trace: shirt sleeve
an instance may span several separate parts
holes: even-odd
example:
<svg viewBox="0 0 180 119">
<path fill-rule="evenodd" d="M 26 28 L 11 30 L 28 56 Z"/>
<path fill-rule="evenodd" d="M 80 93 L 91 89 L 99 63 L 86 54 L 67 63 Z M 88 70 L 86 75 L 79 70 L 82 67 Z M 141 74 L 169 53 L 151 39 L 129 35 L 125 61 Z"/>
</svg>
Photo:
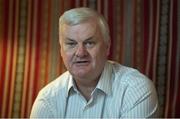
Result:
<svg viewBox="0 0 180 119">
<path fill-rule="evenodd" d="M 149 79 L 146 79 L 141 81 L 137 83 L 136 83 L 128 88 L 126 93 L 125 95 L 123 107 L 121 115 L 121 117 L 126 118 L 134 118 L 132 117 L 141 118 L 154 117 L 158 117 L 158 100 L 155 88 L 153 84 Z"/>
<path fill-rule="evenodd" d="M 50 105 L 47 101 L 48 100 L 40 99 L 38 96 L 34 103 L 31 111 L 30 118 L 53 118 L 53 111 Z"/>
</svg>

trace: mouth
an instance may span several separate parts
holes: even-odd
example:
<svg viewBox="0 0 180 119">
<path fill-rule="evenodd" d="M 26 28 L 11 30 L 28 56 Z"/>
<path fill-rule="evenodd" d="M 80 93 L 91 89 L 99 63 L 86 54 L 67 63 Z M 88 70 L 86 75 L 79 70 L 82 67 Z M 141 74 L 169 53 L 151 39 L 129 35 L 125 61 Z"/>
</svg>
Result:
<svg viewBox="0 0 180 119">
<path fill-rule="evenodd" d="M 87 63 L 89 61 L 77 61 L 74 63 Z"/>
<path fill-rule="evenodd" d="M 90 63 L 90 61 L 89 61 L 83 60 L 85 61 L 75 61 L 74 64 L 81 65 L 86 65 Z"/>
</svg>

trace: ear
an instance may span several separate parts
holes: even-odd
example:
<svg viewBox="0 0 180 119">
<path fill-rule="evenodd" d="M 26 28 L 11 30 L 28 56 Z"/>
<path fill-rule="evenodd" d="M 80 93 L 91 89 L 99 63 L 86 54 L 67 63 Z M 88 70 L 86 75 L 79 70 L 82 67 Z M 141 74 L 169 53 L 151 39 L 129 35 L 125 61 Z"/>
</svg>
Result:
<svg viewBox="0 0 180 119">
<path fill-rule="evenodd" d="M 59 51 L 62 58 L 62 48 L 60 38 L 59 40 Z"/>
<path fill-rule="evenodd" d="M 107 47 L 107 55 L 106 53 L 107 57 L 108 57 L 110 53 L 111 42 L 109 41 L 108 40 Z"/>
</svg>

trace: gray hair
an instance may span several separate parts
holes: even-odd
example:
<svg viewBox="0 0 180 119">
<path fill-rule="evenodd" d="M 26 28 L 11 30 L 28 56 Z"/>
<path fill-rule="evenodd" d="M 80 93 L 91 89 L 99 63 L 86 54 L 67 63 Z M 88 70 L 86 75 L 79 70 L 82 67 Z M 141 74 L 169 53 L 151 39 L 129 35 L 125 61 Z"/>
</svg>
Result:
<svg viewBox="0 0 180 119">
<path fill-rule="evenodd" d="M 60 29 L 63 24 L 72 25 L 76 25 L 86 21 L 91 18 L 96 18 L 102 34 L 104 38 L 105 41 L 108 42 L 109 42 L 110 38 L 109 29 L 109 27 L 104 17 L 100 14 L 94 10 L 90 8 L 82 7 L 80 8 L 76 8 L 69 10 L 65 12 L 64 13 L 60 18 L 59 21 L 59 31 Z"/>
</svg>

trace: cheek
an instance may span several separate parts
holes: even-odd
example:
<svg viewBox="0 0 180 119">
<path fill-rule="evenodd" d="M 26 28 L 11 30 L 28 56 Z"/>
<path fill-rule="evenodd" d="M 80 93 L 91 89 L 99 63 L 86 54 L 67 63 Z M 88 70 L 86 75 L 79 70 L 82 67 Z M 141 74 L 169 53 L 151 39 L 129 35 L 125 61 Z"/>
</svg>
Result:
<svg viewBox="0 0 180 119">
<path fill-rule="evenodd" d="M 70 65 L 72 61 L 73 58 L 73 54 L 69 52 L 61 52 L 62 55 L 61 56 L 65 64 L 66 65 Z"/>
<path fill-rule="evenodd" d="M 93 58 L 99 59 L 103 59 L 107 57 L 107 55 L 108 49 L 104 47 L 98 47 L 93 51 L 91 53 Z"/>
<path fill-rule="evenodd" d="M 62 57 L 65 61 L 67 61 L 71 58 L 70 57 L 67 53 L 64 53 L 63 52 Z"/>
</svg>

